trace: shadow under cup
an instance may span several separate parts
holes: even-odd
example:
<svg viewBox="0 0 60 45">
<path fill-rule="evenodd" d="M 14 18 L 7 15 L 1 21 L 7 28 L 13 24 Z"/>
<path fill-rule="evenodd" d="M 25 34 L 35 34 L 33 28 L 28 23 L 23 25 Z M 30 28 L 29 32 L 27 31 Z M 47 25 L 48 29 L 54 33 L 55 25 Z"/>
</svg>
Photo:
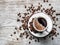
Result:
<svg viewBox="0 0 60 45">
<path fill-rule="evenodd" d="M 36 31 L 40 32 L 44 32 L 42 31 L 46 30 L 47 26 L 47 22 L 45 18 L 41 17 L 37 17 L 39 18 L 34 19 L 33 23 L 33 27 L 34 27 Z"/>
</svg>

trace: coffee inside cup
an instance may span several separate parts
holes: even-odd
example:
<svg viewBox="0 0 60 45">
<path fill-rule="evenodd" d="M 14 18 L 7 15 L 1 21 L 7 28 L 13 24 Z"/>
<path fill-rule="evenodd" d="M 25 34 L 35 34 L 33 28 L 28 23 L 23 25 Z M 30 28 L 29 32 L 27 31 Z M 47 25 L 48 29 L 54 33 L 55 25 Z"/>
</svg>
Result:
<svg viewBox="0 0 60 45">
<path fill-rule="evenodd" d="M 45 19 L 42 17 L 38 17 L 36 21 L 36 18 L 34 21 L 34 25 L 35 29 L 40 31 L 45 29 L 47 25 L 47 23 L 46 19 Z"/>
</svg>

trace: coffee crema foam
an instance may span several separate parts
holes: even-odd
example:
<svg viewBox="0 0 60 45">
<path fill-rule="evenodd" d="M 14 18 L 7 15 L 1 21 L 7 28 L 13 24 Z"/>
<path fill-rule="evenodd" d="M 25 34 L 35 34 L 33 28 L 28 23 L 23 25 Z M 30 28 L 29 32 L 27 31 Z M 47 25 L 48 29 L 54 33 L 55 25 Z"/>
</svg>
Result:
<svg viewBox="0 0 60 45">
<path fill-rule="evenodd" d="M 46 20 L 43 18 L 42 17 L 38 18 L 36 19 L 38 20 L 34 19 L 34 24 L 36 28 L 36 29 L 40 30 L 44 30 L 46 28 L 47 24 Z"/>
<path fill-rule="evenodd" d="M 35 26 L 38 30 L 42 30 L 46 28 L 36 20 L 34 20 L 34 24 Z"/>
</svg>

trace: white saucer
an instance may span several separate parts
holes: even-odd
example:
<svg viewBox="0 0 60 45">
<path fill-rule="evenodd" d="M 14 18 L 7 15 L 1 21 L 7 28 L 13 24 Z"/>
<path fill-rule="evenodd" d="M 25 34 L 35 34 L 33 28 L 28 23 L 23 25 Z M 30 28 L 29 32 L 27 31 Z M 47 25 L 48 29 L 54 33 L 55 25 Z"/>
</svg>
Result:
<svg viewBox="0 0 60 45">
<path fill-rule="evenodd" d="M 45 30 L 42 34 L 40 33 L 35 33 L 30 30 L 30 27 L 29 30 L 31 34 L 37 37 L 43 37 L 47 35 L 51 32 L 53 24 L 52 25 L 52 21 L 51 18 L 47 15 L 43 13 L 36 13 L 38 14 L 34 14 L 34 15 L 30 17 L 28 24 L 28 27 L 31 25 L 29 24 L 32 20 L 33 18 L 38 17 L 42 17 L 46 18 L 47 23 L 47 27 L 48 27 L 46 32 Z"/>
</svg>

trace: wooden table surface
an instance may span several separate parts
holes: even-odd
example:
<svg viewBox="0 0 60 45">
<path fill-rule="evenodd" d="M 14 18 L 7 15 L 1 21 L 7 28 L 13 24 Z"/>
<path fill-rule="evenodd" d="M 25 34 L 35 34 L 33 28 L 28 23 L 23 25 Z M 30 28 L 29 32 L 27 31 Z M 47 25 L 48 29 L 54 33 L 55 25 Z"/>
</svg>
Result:
<svg viewBox="0 0 60 45">
<path fill-rule="evenodd" d="M 31 44 L 28 43 L 28 40 L 30 39 L 21 38 L 20 38 L 18 42 L 16 39 L 17 36 L 19 38 L 18 34 L 19 36 L 19 34 L 18 32 L 15 36 L 14 34 L 13 37 L 10 37 L 10 33 L 11 34 L 15 31 L 14 27 L 17 26 L 18 28 L 21 24 L 22 23 L 17 23 L 16 19 L 19 17 L 17 15 L 20 11 L 21 13 L 25 12 L 24 5 L 28 5 L 32 3 L 35 4 L 37 4 L 39 1 L 43 6 L 44 7 L 48 7 L 48 4 L 51 3 L 54 8 L 58 14 L 59 12 L 60 14 L 60 0 L 49 0 L 49 2 L 47 3 L 43 3 L 43 0 L 0 0 L 0 45 L 56 45 L 60 45 L 60 35 L 54 38 L 56 39 L 53 40 L 49 39 L 45 40 L 41 40 L 38 44 L 38 42 L 34 42 L 34 39 Z M 59 23 L 60 20 L 60 16 L 56 16 L 59 17 L 59 22 L 58 20 L 57 24 L 60 25 L 60 21 Z M 58 27 L 57 29 L 59 30 L 57 30 L 60 34 L 60 30 Z M 30 41 L 31 41 L 32 40 L 30 40 Z"/>
</svg>

